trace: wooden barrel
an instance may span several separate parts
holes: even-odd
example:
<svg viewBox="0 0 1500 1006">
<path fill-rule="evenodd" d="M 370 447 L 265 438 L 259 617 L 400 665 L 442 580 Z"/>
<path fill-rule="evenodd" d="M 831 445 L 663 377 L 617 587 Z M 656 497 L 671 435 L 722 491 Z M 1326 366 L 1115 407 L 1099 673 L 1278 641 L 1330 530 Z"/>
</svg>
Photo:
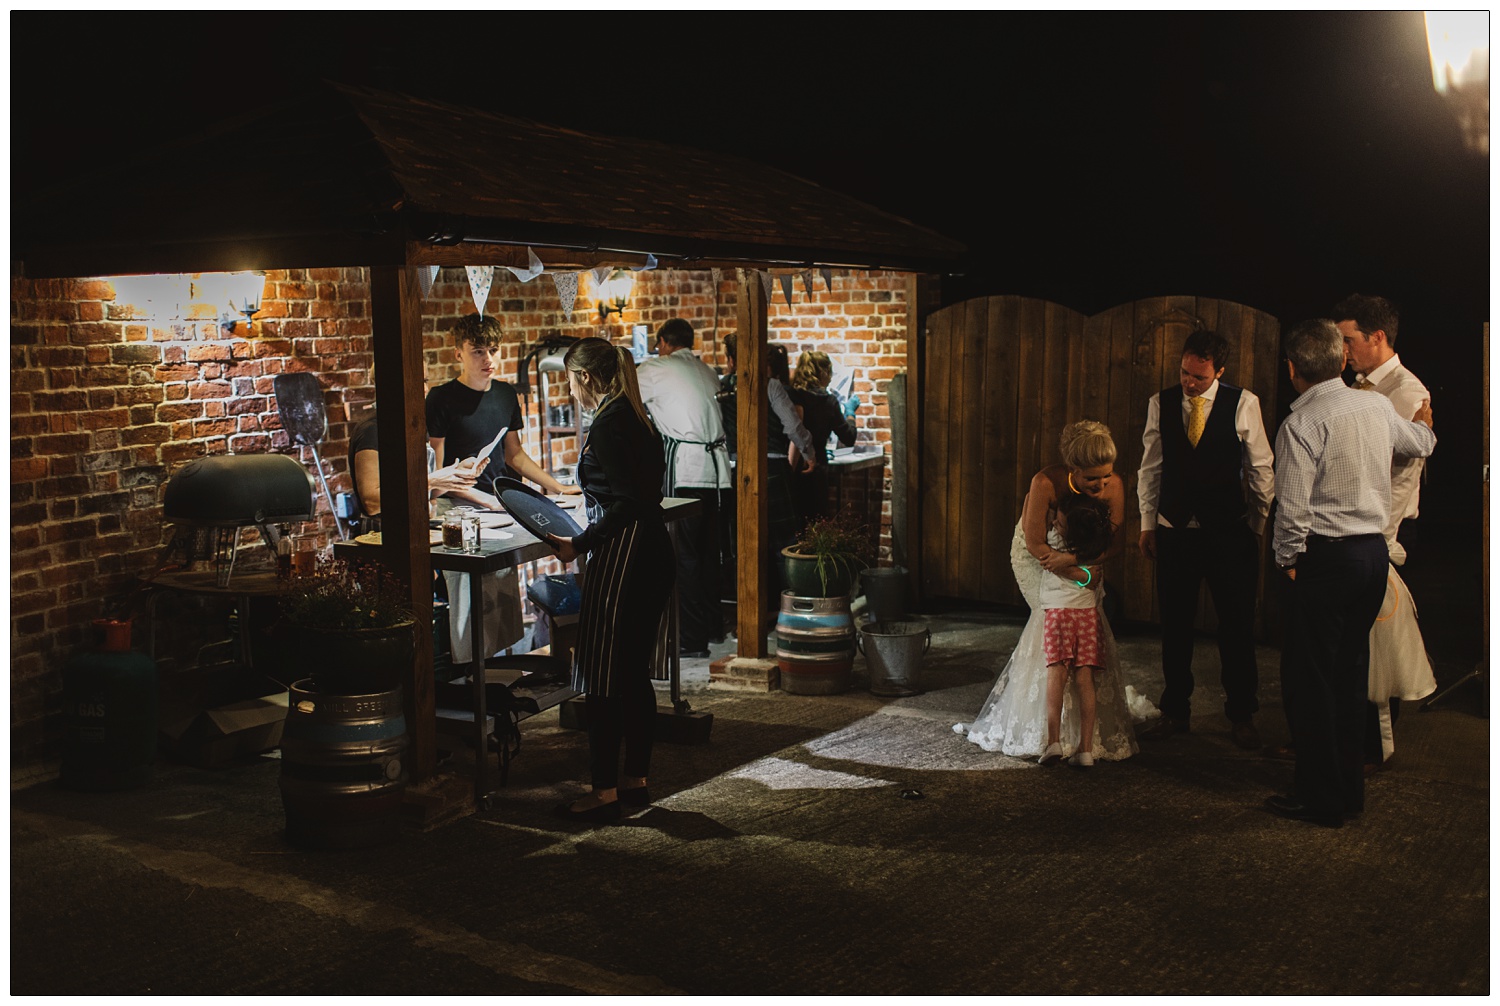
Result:
<svg viewBox="0 0 1500 1006">
<path fill-rule="evenodd" d="M 848 690 L 852 682 L 852 666 L 855 653 L 855 631 L 848 597 L 803 597 L 784 590 L 776 630 L 778 664 L 780 669 L 782 690 L 792 694 L 812 695 L 835 694 Z"/>
<path fill-rule="evenodd" d="M 288 842 L 303 848 L 324 849 L 362 848 L 393 840 L 399 833 L 402 797 L 407 777 L 405 756 L 408 743 L 400 688 L 364 695 L 327 695 L 315 691 L 309 678 L 291 685 L 288 715 L 281 744 L 282 766 L 280 781 Z"/>
</svg>

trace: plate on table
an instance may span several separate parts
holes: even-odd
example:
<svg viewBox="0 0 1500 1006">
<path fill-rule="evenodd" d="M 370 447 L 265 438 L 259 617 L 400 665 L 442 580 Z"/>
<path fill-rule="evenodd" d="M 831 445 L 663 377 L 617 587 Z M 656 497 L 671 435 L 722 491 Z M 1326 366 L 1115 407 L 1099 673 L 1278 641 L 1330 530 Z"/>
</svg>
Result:
<svg viewBox="0 0 1500 1006">
<path fill-rule="evenodd" d="M 548 494 L 545 498 L 564 510 L 573 510 L 578 508 L 582 505 L 584 498 L 581 494 L 577 495 Z"/>
<path fill-rule="evenodd" d="M 494 487 L 497 495 L 509 513 L 521 527 L 540 539 L 549 534 L 569 538 L 582 533 L 582 529 L 565 510 L 552 500 L 515 479 L 502 477 L 495 480 Z"/>
<path fill-rule="evenodd" d="M 515 523 L 512 517 L 505 513 L 493 512 L 485 512 L 479 514 L 481 526 L 486 529 L 507 527 Z"/>
<path fill-rule="evenodd" d="M 362 533 L 353 540 L 357 543 L 368 545 L 383 545 L 382 531 Z M 436 545 L 442 543 L 442 533 L 440 529 L 429 530 L 429 545 Z"/>
</svg>

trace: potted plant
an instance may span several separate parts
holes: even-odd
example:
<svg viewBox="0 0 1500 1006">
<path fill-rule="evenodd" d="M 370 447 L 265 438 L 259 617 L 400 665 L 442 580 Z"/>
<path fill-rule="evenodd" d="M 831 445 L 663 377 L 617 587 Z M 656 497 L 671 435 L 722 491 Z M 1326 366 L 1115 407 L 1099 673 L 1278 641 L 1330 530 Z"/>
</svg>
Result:
<svg viewBox="0 0 1500 1006">
<path fill-rule="evenodd" d="M 391 574 L 375 563 L 350 564 L 342 560 L 320 561 L 310 574 L 288 577 L 280 600 L 283 619 L 289 630 L 293 677 L 310 678 L 316 691 L 332 695 L 368 694 L 396 688 L 414 658 L 414 620 L 405 589 Z"/>
<path fill-rule="evenodd" d="M 793 544 L 782 550 L 784 578 L 788 589 L 801 597 L 825 597 L 848 596 L 860 572 L 868 566 L 871 549 L 869 526 L 849 512 L 837 516 L 815 518 L 809 521 Z"/>
</svg>

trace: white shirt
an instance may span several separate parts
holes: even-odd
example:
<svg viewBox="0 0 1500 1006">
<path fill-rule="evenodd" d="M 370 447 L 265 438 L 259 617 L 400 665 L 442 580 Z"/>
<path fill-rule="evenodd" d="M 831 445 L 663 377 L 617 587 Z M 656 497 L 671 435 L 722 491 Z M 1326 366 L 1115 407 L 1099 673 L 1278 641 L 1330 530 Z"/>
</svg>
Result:
<svg viewBox="0 0 1500 1006">
<path fill-rule="evenodd" d="M 1392 458 L 1390 517 L 1384 534 L 1394 563 L 1403 564 L 1406 552 L 1395 540 L 1401 521 L 1418 515 L 1419 491 L 1425 460 L 1397 455 Z M 1375 384 L 1375 390 L 1390 400 L 1399 418 L 1410 420 L 1424 401 L 1430 400 L 1430 392 L 1414 374 L 1402 366 L 1397 354 L 1365 375 L 1356 374 L 1356 378 Z"/>
<path fill-rule="evenodd" d="M 1256 534 L 1262 533 L 1274 494 L 1273 455 L 1264 428 L 1257 396 L 1247 389 L 1242 389 L 1235 415 L 1235 429 L 1242 448 L 1242 470 L 1248 474 L 1249 501 L 1248 524 Z M 1150 397 L 1146 426 L 1143 435 L 1143 457 L 1138 473 L 1138 496 L 1142 530 L 1152 530 L 1159 526 L 1170 527 L 1170 523 L 1158 514 L 1163 456 L 1160 432 L 1160 392 Z M 1221 383 L 1215 379 L 1201 397 L 1207 402 L 1206 423 Z M 1191 400 L 1185 393 L 1182 400 L 1181 421 L 1186 430 L 1191 410 Z M 1190 521 L 1188 527 L 1197 527 L 1196 521 Z"/>
<path fill-rule="evenodd" d="M 686 488 L 727 488 L 732 484 L 721 414 L 716 398 L 719 386 L 717 374 L 686 348 L 658 357 L 648 357 L 637 366 L 637 378 L 642 398 L 659 432 L 665 437 L 680 443 L 668 446 L 669 477 L 674 486 Z M 705 445 L 717 443 L 711 452 Z"/>
<path fill-rule="evenodd" d="M 1281 567 L 1293 566 L 1306 547 L 1307 536 L 1345 537 L 1358 534 L 1383 533 L 1389 516 L 1390 482 L 1387 473 L 1393 452 L 1425 458 L 1435 446 L 1436 437 L 1426 425 L 1400 419 L 1386 398 L 1346 387 L 1336 378 L 1312 386 L 1292 402 L 1292 413 L 1279 429 L 1276 447 L 1276 477 L 1278 508 L 1273 539 L 1276 562 Z"/>
<path fill-rule="evenodd" d="M 1078 586 L 1076 581 L 1061 575 L 1043 570 L 1039 587 L 1039 602 L 1042 609 L 1093 608 L 1097 606 L 1103 590 L 1102 583 L 1096 590 Z M 1049 529 L 1046 540 L 1050 547 L 1059 551 L 1067 551 L 1067 545 L 1055 529 Z M 1095 582 L 1103 577 L 1103 565 L 1088 564 Z M 1086 579 L 1085 583 L 1093 583 Z"/>
</svg>

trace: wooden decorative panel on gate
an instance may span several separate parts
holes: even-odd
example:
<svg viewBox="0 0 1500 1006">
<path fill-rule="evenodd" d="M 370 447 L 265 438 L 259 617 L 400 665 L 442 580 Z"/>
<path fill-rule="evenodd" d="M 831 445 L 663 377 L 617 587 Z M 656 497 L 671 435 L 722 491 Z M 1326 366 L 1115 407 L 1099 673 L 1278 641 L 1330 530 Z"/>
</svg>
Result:
<svg viewBox="0 0 1500 1006">
<path fill-rule="evenodd" d="M 1177 383 L 1181 344 L 1194 328 L 1213 328 L 1229 341 L 1232 353 L 1223 380 L 1249 388 L 1259 396 L 1268 436 L 1274 439 L 1280 325 L 1275 317 L 1229 301 L 1189 297 L 1153 298 L 1119 306 L 1092 317 L 1046 301 L 1009 296 L 974 299 L 933 313 L 926 324 L 922 374 L 921 505 L 922 591 L 928 596 L 1023 604 L 1009 567 L 1010 542 L 1031 477 L 1043 466 L 1058 461 L 1057 440 L 1067 423 L 1086 418 L 1105 421 L 1114 435 L 1119 456 L 1115 469 L 1126 484 L 1126 555 L 1108 575 L 1112 588 L 1120 592 L 1126 619 L 1156 621 L 1152 568 L 1136 550 L 1140 529 L 1136 485 L 1148 399 L 1152 393 Z M 1211 613 L 1201 623 L 1210 628 Z"/>
</svg>

